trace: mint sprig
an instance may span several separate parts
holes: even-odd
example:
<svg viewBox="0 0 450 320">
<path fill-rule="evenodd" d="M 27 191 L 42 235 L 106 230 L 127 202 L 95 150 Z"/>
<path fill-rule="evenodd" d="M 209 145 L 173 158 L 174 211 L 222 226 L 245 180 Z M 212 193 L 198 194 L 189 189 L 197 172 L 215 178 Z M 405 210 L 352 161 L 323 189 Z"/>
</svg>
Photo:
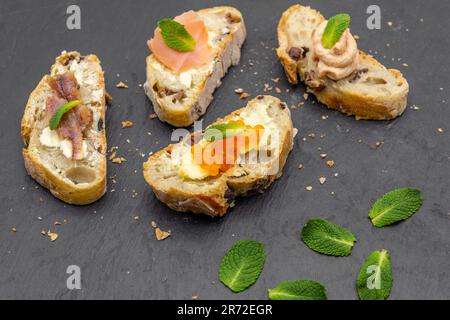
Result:
<svg viewBox="0 0 450 320">
<path fill-rule="evenodd" d="M 183 25 L 172 19 L 167 18 L 159 21 L 157 26 L 160 28 L 163 39 L 167 46 L 177 51 L 184 52 L 194 51 L 196 45 L 196 41 Z"/>
<path fill-rule="evenodd" d="M 323 254 L 335 256 L 345 256 L 350 255 L 355 241 L 356 241 L 356 237 L 349 231 L 324 219 L 310 219 L 303 228 L 301 233 L 301 237 L 304 242 L 310 249 Z"/>
<path fill-rule="evenodd" d="M 325 287 L 321 284 L 315 281 L 307 280 L 293 280 L 291 281 L 287 281 L 281 282 L 277 287 L 268 290 L 269 298 L 271 300 L 326 300 L 327 296 Z"/>
<path fill-rule="evenodd" d="M 383 227 L 409 218 L 422 206 L 422 196 L 420 190 L 409 188 L 400 188 L 387 193 L 375 202 L 368 215 L 375 227 Z"/>
<path fill-rule="evenodd" d="M 234 292 L 239 292 L 243 291 L 255 283 L 263 269 L 266 257 L 266 254 L 262 243 L 252 240 L 240 240 L 231 248 L 222 260 L 219 271 L 219 277 L 220 281 Z"/>
<path fill-rule="evenodd" d="M 350 22 L 350 14 L 341 13 L 343 14 L 338 14 L 330 18 L 323 33 L 321 41 L 324 48 L 331 49 L 339 40 L 342 36 L 345 31 L 349 26 Z"/>
<path fill-rule="evenodd" d="M 49 129 L 54 130 L 58 127 L 61 120 L 65 113 L 67 113 L 67 112 L 81 103 L 81 101 L 77 100 L 73 100 L 59 107 L 55 113 L 54 113 L 49 122 Z"/>
<path fill-rule="evenodd" d="M 212 125 L 206 128 L 203 138 L 207 141 L 211 142 L 228 138 L 242 134 L 245 128 L 244 124 L 239 123 L 235 123 L 224 123 Z"/>
<path fill-rule="evenodd" d="M 381 251 L 374 251 L 365 261 L 361 269 L 357 279 L 357 289 L 360 300 L 385 300 L 390 294 L 393 283 L 390 256 L 387 250 L 383 250 Z"/>
</svg>

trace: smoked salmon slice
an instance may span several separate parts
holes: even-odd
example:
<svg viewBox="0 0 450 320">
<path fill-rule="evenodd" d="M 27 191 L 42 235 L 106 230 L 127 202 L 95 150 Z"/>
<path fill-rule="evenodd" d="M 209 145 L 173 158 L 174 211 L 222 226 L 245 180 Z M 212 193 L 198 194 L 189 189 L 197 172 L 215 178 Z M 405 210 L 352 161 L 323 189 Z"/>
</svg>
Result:
<svg viewBox="0 0 450 320">
<path fill-rule="evenodd" d="M 183 52 L 177 51 L 167 46 L 161 34 L 161 30 L 157 28 L 154 34 L 154 38 L 148 41 L 148 46 L 157 59 L 168 68 L 177 73 L 183 72 L 200 66 L 212 60 L 213 50 L 208 43 L 208 31 L 201 17 L 195 11 L 189 11 L 174 18 L 174 20 L 184 25 L 186 29 L 196 41 L 196 45 L 194 50 L 189 52 Z"/>
</svg>

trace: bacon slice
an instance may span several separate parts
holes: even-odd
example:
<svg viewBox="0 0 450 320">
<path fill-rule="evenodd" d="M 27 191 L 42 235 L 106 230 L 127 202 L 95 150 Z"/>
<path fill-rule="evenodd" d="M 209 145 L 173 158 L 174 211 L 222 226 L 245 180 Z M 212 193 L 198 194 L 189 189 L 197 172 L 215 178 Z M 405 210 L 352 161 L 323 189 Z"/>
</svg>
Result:
<svg viewBox="0 0 450 320">
<path fill-rule="evenodd" d="M 88 128 L 92 121 L 92 113 L 89 108 L 81 104 L 79 104 L 63 116 L 57 130 L 59 135 L 71 141 L 73 146 L 72 159 L 78 159 L 82 149 L 83 137 L 83 132 Z M 46 102 L 46 111 L 50 118 L 58 109 L 60 107 L 70 101 L 76 100 L 80 99 L 79 87 L 73 72 L 68 72 L 64 74 L 49 78 L 48 82 L 51 88 L 55 91 L 55 95 L 48 98 Z"/>
<path fill-rule="evenodd" d="M 173 71 L 177 73 L 198 67 L 212 60 L 213 50 L 208 43 L 208 31 L 201 17 L 195 11 L 189 11 L 179 16 L 175 17 L 174 20 L 184 25 L 187 30 L 196 41 L 196 46 L 194 50 L 189 52 L 179 52 L 167 46 L 164 41 L 161 34 L 161 30 L 157 28 L 154 34 L 154 38 L 148 41 L 148 45 L 150 49 L 159 61 Z"/>
</svg>

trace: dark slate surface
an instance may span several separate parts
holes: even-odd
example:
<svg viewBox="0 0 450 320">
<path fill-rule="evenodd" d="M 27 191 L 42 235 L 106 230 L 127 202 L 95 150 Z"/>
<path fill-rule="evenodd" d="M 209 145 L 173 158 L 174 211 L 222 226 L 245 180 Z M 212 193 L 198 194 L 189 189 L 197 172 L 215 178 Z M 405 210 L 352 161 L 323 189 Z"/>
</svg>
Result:
<svg viewBox="0 0 450 320">
<path fill-rule="evenodd" d="M 261 93 L 264 83 L 271 83 L 271 78 L 282 78 L 276 85 L 284 91 L 279 96 L 290 105 L 303 101 L 304 86 L 290 87 L 272 49 L 277 46 L 276 26 L 282 11 L 295 2 L 266 0 L 190 1 L 22 1 L 1 0 L 0 5 L 0 97 L 1 132 L 0 277 L 0 298 L 86 299 L 90 298 L 189 299 L 194 295 L 204 299 L 265 299 L 267 289 L 286 279 L 309 278 L 325 283 L 330 299 L 356 299 L 355 280 L 362 262 L 375 249 L 388 248 L 392 256 L 394 283 L 391 299 L 450 298 L 449 272 L 450 268 L 450 200 L 448 187 L 450 178 L 450 111 L 448 96 L 450 78 L 448 1 L 315 1 L 307 1 L 326 15 L 348 12 L 352 15 L 352 32 L 360 36 L 359 45 L 389 67 L 402 69 L 410 85 L 409 106 L 418 105 L 418 112 L 408 108 L 401 118 L 388 122 L 357 121 L 320 106 L 310 98 L 303 108 L 292 111 L 293 121 L 299 132 L 282 178 L 265 194 L 238 201 L 237 205 L 223 220 L 184 214 L 176 214 L 157 201 L 143 179 L 140 169 L 144 160 L 141 154 L 157 150 L 169 143 L 172 127 L 149 118 L 152 109 L 140 86 L 145 80 L 146 41 L 151 35 L 158 19 L 173 16 L 183 11 L 218 4 L 234 5 L 244 13 L 248 29 L 248 38 L 243 49 L 241 64 L 229 72 L 204 118 L 207 124 L 245 104 L 232 90 L 241 86 L 253 95 Z M 20 120 L 29 94 L 60 52 L 65 49 L 97 54 L 102 61 L 106 76 L 107 88 L 115 100 L 107 113 L 108 145 L 120 147 L 119 153 L 129 161 L 121 166 L 109 164 L 108 175 L 117 175 L 117 185 L 107 187 L 117 189 L 93 205 L 82 207 L 64 205 L 35 183 L 25 172 L 21 153 Z M 265 244 L 268 256 L 264 270 L 258 282 L 248 290 L 235 295 L 217 281 L 219 260 L 237 239 L 257 239 Z M 336 258 L 323 256 L 309 250 L 299 239 L 299 230 L 310 217 L 323 217 L 348 228 L 356 234 L 358 241 L 350 257 Z M 401 186 L 413 186 L 422 190 L 425 198 L 423 207 L 412 219 L 397 225 L 381 229 L 373 228 L 366 215 L 372 202 L 383 193 Z M 65 12 L 68 5 L 76 2 L 82 7 L 82 31 L 66 30 Z M 376 3 L 382 8 L 382 30 L 366 29 L 366 6 Z M 69 291 L 66 287 L 66 267 L 79 264 L 82 271 L 82 290 Z M 157 243 L 150 225 L 152 220 L 173 232 L 172 238 Z M 328 169 L 319 153 L 325 153 L 337 163 L 333 169 Z M 58 233 L 59 239 L 53 243 L 40 232 L 49 229 Z M 125 130 L 120 129 L 120 121 L 133 120 L 135 127 Z M 124 91 L 114 87 L 119 80 L 128 81 L 130 88 Z M 301 140 L 312 131 L 317 135 L 316 139 Z M 319 176 L 327 176 L 325 186 L 319 186 Z M 377 141 L 385 141 L 381 147 L 373 148 Z M 307 185 L 313 185 L 312 193 L 305 190 Z M 61 226 L 55 226 L 54 221 L 65 221 Z M 304 170 L 296 169 L 301 162 Z"/>
</svg>

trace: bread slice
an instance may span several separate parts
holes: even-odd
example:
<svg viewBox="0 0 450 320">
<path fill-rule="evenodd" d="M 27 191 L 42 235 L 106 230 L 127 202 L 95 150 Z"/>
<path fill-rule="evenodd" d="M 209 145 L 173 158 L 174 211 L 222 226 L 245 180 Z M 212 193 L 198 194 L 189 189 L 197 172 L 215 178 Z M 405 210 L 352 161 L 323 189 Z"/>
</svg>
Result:
<svg viewBox="0 0 450 320">
<path fill-rule="evenodd" d="M 54 196 L 67 203 L 81 205 L 92 203 L 101 197 L 106 191 L 106 152 L 107 148 L 104 122 L 106 105 L 105 98 L 106 93 L 103 72 L 98 58 L 94 55 L 82 56 L 77 52 L 63 52 L 56 60 L 55 64 L 51 68 L 51 75 L 45 75 L 30 96 L 25 110 L 21 125 L 22 136 L 26 147 L 22 150 L 26 169 L 36 181 L 49 190 Z M 60 148 L 53 148 L 42 145 L 40 138 L 44 129 L 48 127 L 48 118 L 44 113 L 47 99 L 55 94 L 48 84 L 48 77 L 63 74 L 69 71 L 73 71 L 78 83 L 82 104 L 88 107 L 92 112 L 92 125 L 84 132 L 84 139 L 86 143 L 85 158 L 81 160 L 73 160 L 65 156 Z"/>
<path fill-rule="evenodd" d="M 240 50 L 246 37 L 246 29 L 242 15 L 236 8 L 223 6 L 200 10 L 197 12 L 203 19 L 209 34 L 209 41 L 215 52 L 214 58 L 209 64 L 178 74 L 173 72 L 158 61 L 152 53 L 147 59 L 147 80 L 144 86 L 144 90 L 153 104 L 155 112 L 161 120 L 177 127 L 185 127 L 190 125 L 206 112 L 207 107 L 213 99 L 213 92 L 221 83 L 221 79 L 226 73 L 230 66 L 239 64 L 241 54 Z"/>
<path fill-rule="evenodd" d="M 293 127 L 289 110 L 285 104 L 273 96 L 260 96 L 250 101 L 246 107 L 235 111 L 222 119 L 218 119 L 216 123 L 226 123 L 233 120 L 242 120 L 249 125 L 262 124 L 267 132 L 262 139 L 257 150 L 258 157 L 265 155 L 271 155 L 258 163 L 250 161 L 240 163 L 233 166 L 227 171 L 216 177 L 211 177 L 201 180 L 192 180 L 183 178 L 179 175 L 180 165 L 180 156 L 190 152 L 190 141 L 201 139 L 203 134 L 199 132 L 187 136 L 183 141 L 171 145 L 151 156 L 143 166 L 143 172 L 145 179 L 153 190 L 157 198 L 174 210 L 184 212 L 202 213 L 212 216 L 223 216 L 229 207 L 233 206 L 235 197 L 250 195 L 256 192 L 262 193 L 281 175 L 288 156 L 293 146 Z"/>
<path fill-rule="evenodd" d="M 279 47 L 277 53 L 290 83 L 297 84 L 300 78 L 308 86 L 308 91 L 314 94 L 320 102 L 331 108 L 342 112 L 348 115 L 354 115 L 358 119 L 386 120 L 394 118 L 402 114 L 406 106 L 409 87 L 407 82 L 399 71 L 394 69 L 387 69 L 372 57 L 360 51 L 359 65 L 354 73 L 343 79 L 336 81 L 326 78 L 319 78 L 316 66 L 311 54 L 313 32 L 324 19 L 322 15 L 309 7 L 295 5 L 284 11 L 278 26 Z M 291 48 L 298 48 L 296 55 L 289 54 Z"/>
</svg>

